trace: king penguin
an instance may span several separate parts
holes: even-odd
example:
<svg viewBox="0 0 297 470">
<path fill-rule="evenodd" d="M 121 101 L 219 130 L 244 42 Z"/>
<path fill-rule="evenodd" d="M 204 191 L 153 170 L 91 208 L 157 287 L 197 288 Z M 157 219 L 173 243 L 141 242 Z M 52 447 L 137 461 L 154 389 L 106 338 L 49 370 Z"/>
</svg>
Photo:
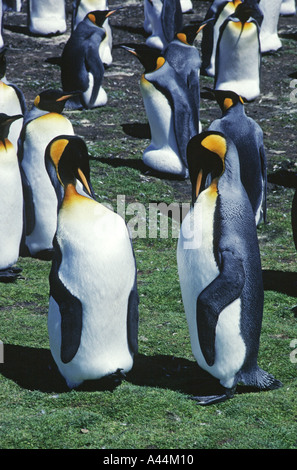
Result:
<svg viewBox="0 0 297 470">
<path fill-rule="evenodd" d="M 260 34 L 260 38 L 261 52 L 265 53 L 278 50 L 282 47 L 282 43 L 280 38 L 278 34 L 278 27 L 280 12 L 281 10 L 282 0 L 260 0 L 259 5 L 263 13 L 263 22 L 261 26 Z"/>
<path fill-rule="evenodd" d="M 67 29 L 66 18 L 66 4 L 64 0 L 29 0 L 28 11 L 28 25 L 29 31 L 33 34 L 45 36 L 65 33 Z"/>
<path fill-rule="evenodd" d="M 262 322 L 264 295 L 260 255 L 255 221 L 250 202 L 241 182 L 238 154 L 234 142 L 219 132 L 207 131 L 201 133 L 190 140 L 187 152 L 192 190 L 192 208 L 183 220 L 177 250 L 177 261 L 182 297 L 189 329 L 192 351 L 199 366 L 219 381 L 224 390 L 217 395 L 195 397 L 199 404 L 206 405 L 219 402 L 233 397 L 238 383 L 264 390 L 277 388 L 281 386 L 280 382 L 259 367 L 257 361 Z"/>
<path fill-rule="evenodd" d="M 104 20 L 117 10 L 109 10 L 99 11 L 89 12 L 72 33 L 64 47 L 61 59 L 61 78 L 63 90 L 67 93 L 74 90 L 81 91 L 81 96 L 68 100 L 66 109 L 91 109 L 96 107 L 103 106 L 107 103 L 107 95 L 102 85 L 104 74 L 104 66 L 99 53 L 100 46 L 106 35 L 105 31 L 102 27 Z"/>
<path fill-rule="evenodd" d="M 255 217 L 256 225 L 263 221 L 266 222 L 266 204 L 267 182 L 267 162 L 262 129 L 256 121 L 246 115 L 244 102 L 242 98 L 235 93 L 230 91 L 214 90 L 212 92 L 220 107 L 222 112 L 222 116 L 211 123 L 208 130 L 221 132 L 229 137 L 236 146 L 238 153 L 240 164 L 241 181 L 249 197 Z"/>
<path fill-rule="evenodd" d="M 16 120 L 22 118 L 22 115 L 9 116 L 0 112 L 0 282 L 11 282 L 17 279 L 21 270 L 14 266 L 19 257 L 20 247 L 23 229 L 23 195 L 21 178 L 18 159 L 16 151 L 12 143 L 8 140 L 9 126 Z"/>
<path fill-rule="evenodd" d="M 71 122 L 61 114 L 67 100 L 72 95 L 65 95 L 62 91 L 49 89 L 41 92 L 35 99 L 32 108 L 27 114 L 19 141 L 19 150 L 18 154 L 21 167 L 25 205 L 25 212 L 24 233 L 21 252 L 22 256 L 31 256 L 50 260 L 52 252 L 52 242 L 56 230 L 57 210 L 57 199 L 52 185 L 46 170 L 45 161 L 45 150 L 49 142 L 58 135 L 62 134 L 73 135 L 74 131 Z"/>
<path fill-rule="evenodd" d="M 140 88 L 151 132 L 151 144 L 143 151 L 143 163 L 159 173 L 171 174 L 176 177 L 187 178 L 188 174 L 186 155 L 186 147 L 189 139 L 199 132 L 199 122 L 196 106 L 197 102 L 184 84 L 183 80 L 175 70 L 156 48 L 150 48 L 145 45 L 136 45 L 132 47 L 123 47 L 137 57 L 143 65 L 145 69 L 140 81 Z"/>
<path fill-rule="evenodd" d="M 49 279 L 50 283 L 50 293 L 48 317 L 48 329 L 51 352 L 61 374 L 64 378 L 69 388 L 75 388 L 85 381 L 98 379 L 120 372 L 125 373 L 131 370 L 138 347 L 138 300 L 136 276 L 136 264 L 130 237 L 124 220 L 116 213 L 90 198 L 77 194 L 75 180 L 79 179 L 88 190 L 88 184 L 80 168 L 80 163 L 77 158 L 76 146 L 66 139 L 56 140 L 51 146 L 50 152 L 53 162 L 59 162 L 57 166 L 58 176 L 64 187 L 64 196 L 58 217 L 57 230 L 54 241 L 54 256 Z"/>
<path fill-rule="evenodd" d="M 149 20 L 145 22 L 145 24 L 150 23 L 151 34 L 146 40 L 146 44 L 147 46 L 156 48 L 162 51 L 170 41 L 174 39 L 176 33 L 182 30 L 183 19 L 180 0 L 148 0 L 146 7 L 146 15 Z"/>
<path fill-rule="evenodd" d="M 72 3 L 72 31 L 77 27 L 80 22 L 84 20 L 85 17 L 89 12 L 99 10 L 108 10 L 108 0 L 74 0 Z M 107 17 L 103 22 L 102 26 L 105 31 L 106 35 L 100 44 L 99 53 L 102 61 L 105 66 L 110 66 L 113 60 L 112 55 L 112 30 Z"/>
<path fill-rule="evenodd" d="M 199 81 L 201 61 L 199 51 L 193 44 L 195 36 L 193 34 L 190 40 L 190 34 L 182 33 L 177 33 L 175 38 L 165 47 L 163 54 L 165 59 L 169 64 L 182 79 L 185 87 L 187 87 L 192 95 L 195 105 L 192 110 L 197 114 L 195 118 L 199 125 L 199 131 L 201 127 L 199 119 L 200 99 L 200 85 Z"/>
<path fill-rule="evenodd" d="M 235 13 L 227 18 L 221 27 L 216 50 L 215 73 L 214 88 L 222 90 L 230 90 L 235 92 L 247 100 L 251 101 L 258 97 L 260 93 L 261 57 L 259 30 L 258 22 L 252 17 L 253 9 L 245 4 L 240 4 L 236 9 Z"/>
<path fill-rule="evenodd" d="M 13 145 L 16 151 L 18 150 L 18 141 L 23 125 L 23 117 L 27 112 L 26 101 L 23 93 L 19 87 L 12 83 L 7 80 L 6 75 L 6 47 L 4 46 L 0 51 L 0 112 L 5 114 L 14 115 L 21 115 L 23 116 L 10 124 L 8 138 Z"/>
</svg>

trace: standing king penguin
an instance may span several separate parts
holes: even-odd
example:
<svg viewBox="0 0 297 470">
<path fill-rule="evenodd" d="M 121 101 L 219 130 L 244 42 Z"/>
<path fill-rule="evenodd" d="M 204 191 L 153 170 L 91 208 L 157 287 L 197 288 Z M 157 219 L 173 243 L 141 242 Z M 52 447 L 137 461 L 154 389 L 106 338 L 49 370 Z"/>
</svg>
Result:
<svg viewBox="0 0 297 470">
<path fill-rule="evenodd" d="M 208 130 L 221 132 L 229 137 L 236 146 L 238 153 L 240 164 L 241 181 L 249 197 L 255 217 L 256 225 L 263 221 L 266 222 L 266 203 L 267 181 L 267 162 L 263 139 L 263 132 L 260 126 L 251 118 L 246 115 L 242 98 L 233 92 L 220 90 L 213 90 L 212 92 L 220 107 L 222 112 L 222 116 L 211 123 Z"/>
<path fill-rule="evenodd" d="M 77 27 L 80 22 L 84 20 L 85 17 L 89 12 L 99 10 L 108 10 L 108 0 L 73 0 L 72 5 L 72 31 Z M 108 18 L 106 18 L 101 26 L 104 28 L 106 35 L 102 41 L 100 45 L 99 52 L 101 59 L 104 65 L 109 66 L 111 65 L 113 59 L 112 56 L 112 31 L 109 22 Z"/>
<path fill-rule="evenodd" d="M 146 46 L 153 47 L 158 49 L 161 51 L 172 41 L 177 33 L 182 30 L 183 19 L 180 0 L 147 0 L 145 7 L 145 11 L 146 19 L 144 24 L 147 29 L 151 31 L 150 35 L 146 40 Z"/>
<path fill-rule="evenodd" d="M 56 136 L 62 134 L 75 134 L 71 122 L 61 114 L 65 105 L 66 100 L 72 97 L 58 90 L 45 90 L 36 97 L 32 108 L 28 113 L 19 140 L 19 158 L 21 167 L 25 205 L 24 233 L 21 252 L 22 256 L 30 256 L 50 260 L 53 248 L 52 242 L 56 230 L 57 214 L 57 198 L 46 169 L 45 162 L 45 151 L 48 143 Z"/>
<path fill-rule="evenodd" d="M 143 151 L 143 162 L 150 168 L 160 173 L 165 173 L 184 178 L 188 178 L 188 172 L 186 154 L 187 141 L 199 132 L 199 121 L 196 107 L 197 101 L 186 86 L 182 78 L 162 55 L 158 49 L 148 47 L 144 45 L 136 45 L 133 47 L 121 46 L 137 57 L 145 68 L 140 81 L 140 88 L 151 131 L 151 144 Z"/>
<path fill-rule="evenodd" d="M 66 4 L 65 0 L 28 0 L 28 27 L 31 33 L 38 35 L 46 36 L 56 34 L 61 34 L 65 33 L 67 28 L 66 19 Z"/>
<path fill-rule="evenodd" d="M 260 255 L 254 216 L 248 197 L 241 183 L 239 161 L 236 148 L 232 141 L 221 133 L 212 131 L 205 131 L 191 139 L 188 146 L 188 160 L 192 189 L 193 206 L 183 221 L 181 228 L 177 251 L 177 260 L 182 296 L 189 329 L 192 349 L 198 365 L 218 380 L 224 389 L 223 394 L 201 397 L 195 397 L 200 404 L 205 405 L 219 402 L 232 397 L 239 382 L 262 390 L 278 388 L 282 384 L 258 366 L 257 361 L 262 320 L 264 295 Z"/>
<path fill-rule="evenodd" d="M 21 270 L 13 266 L 18 260 L 23 229 L 23 199 L 22 184 L 17 153 L 12 143 L 8 140 L 9 126 L 16 120 L 22 118 L 22 115 L 9 116 L 0 112 L 0 282 L 11 282 L 17 279 Z"/>
<path fill-rule="evenodd" d="M 102 26 L 104 21 L 117 10 L 90 11 L 72 33 L 63 50 L 61 60 L 61 78 L 63 90 L 67 93 L 76 90 L 81 92 L 80 96 L 68 100 L 66 108 L 73 109 L 91 109 L 96 107 L 103 106 L 107 103 L 107 95 L 102 85 L 105 70 L 104 65 L 101 59 L 99 50 L 106 33 Z"/>
<path fill-rule="evenodd" d="M 16 120 L 10 125 L 9 130 L 8 139 L 13 145 L 16 151 L 18 150 L 18 141 L 23 125 L 23 117 L 27 111 L 25 99 L 23 92 L 15 85 L 8 81 L 6 77 L 6 47 L 4 46 L 0 51 L 0 112 L 5 114 L 14 115 L 23 115 L 22 117 Z"/>
<path fill-rule="evenodd" d="M 222 90 L 230 90 L 235 92 L 250 102 L 260 95 L 260 77 L 261 61 L 260 40 L 259 33 L 260 29 L 258 23 L 253 17 L 254 9 L 242 3 L 237 6 L 235 13 L 229 16 L 220 28 L 220 32 L 217 44 L 215 66 L 215 73 L 214 88 Z"/>
<path fill-rule="evenodd" d="M 48 328 L 51 352 L 60 372 L 70 388 L 76 387 L 86 380 L 98 379 L 121 372 L 125 373 L 131 369 L 138 346 L 138 298 L 136 282 L 136 265 L 131 241 L 125 222 L 119 215 L 92 199 L 81 195 L 76 190 L 76 179 L 80 180 L 88 191 L 88 183 L 80 168 L 80 163 L 76 149 L 76 145 L 62 137 L 51 144 L 49 152 L 58 172 L 58 177 L 64 188 L 64 198 L 59 212 L 57 230 L 54 241 L 54 255 L 50 276 L 50 294 L 48 318 Z"/>
</svg>

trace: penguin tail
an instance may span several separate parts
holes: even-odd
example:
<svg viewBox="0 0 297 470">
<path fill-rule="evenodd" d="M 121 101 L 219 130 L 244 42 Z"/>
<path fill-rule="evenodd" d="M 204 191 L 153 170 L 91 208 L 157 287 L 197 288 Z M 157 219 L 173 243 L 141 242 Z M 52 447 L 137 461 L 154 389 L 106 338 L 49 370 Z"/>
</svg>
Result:
<svg viewBox="0 0 297 470">
<path fill-rule="evenodd" d="M 257 366 L 257 368 L 251 372 L 247 373 L 242 373 L 240 380 L 243 384 L 249 386 L 254 387 L 260 390 L 274 390 L 282 387 L 284 385 L 272 375 Z"/>
</svg>

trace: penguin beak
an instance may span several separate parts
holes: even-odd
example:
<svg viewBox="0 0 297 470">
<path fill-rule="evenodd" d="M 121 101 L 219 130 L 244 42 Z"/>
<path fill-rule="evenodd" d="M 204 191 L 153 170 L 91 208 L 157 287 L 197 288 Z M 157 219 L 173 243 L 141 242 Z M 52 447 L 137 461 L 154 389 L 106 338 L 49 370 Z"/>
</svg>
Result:
<svg viewBox="0 0 297 470">
<path fill-rule="evenodd" d="M 92 197 L 92 195 L 93 195 L 87 180 L 84 174 L 80 168 L 78 168 L 78 175 L 81 182 L 87 191 L 90 196 Z"/>
<path fill-rule="evenodd" d="M 196 200 L 200 192 L 201 186 L 203 175 L 203 169 L 200 169 L 200 170 L 197 177 L 196 186 L 196 192 L 195 190 Z"/>
<path fill-rule="evenodd" d="M 72 92 L 74 93 L 67 94 L 62 96 L 56 100 L 58 102 L 65 101 L 70 98 L 79 94 L 81 93 L 79 92 Z"/>
<path fill-rule="evenodd" d="M 107 18 L 119 10 L 124 8 L 125 7 L 120 7 L 109 11 L 106 15 L 106 19 Z"/>
</svg>

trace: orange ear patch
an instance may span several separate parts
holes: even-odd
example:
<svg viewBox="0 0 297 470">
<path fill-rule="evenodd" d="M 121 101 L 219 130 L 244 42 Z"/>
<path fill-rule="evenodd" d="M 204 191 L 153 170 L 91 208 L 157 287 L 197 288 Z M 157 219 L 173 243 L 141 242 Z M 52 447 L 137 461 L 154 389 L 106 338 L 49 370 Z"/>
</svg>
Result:
<svg viewBox="0 0 297 470">
<path fill-rule="evenodd" d="M 223 137 L 219 135 L 213 134 L 214 135 L 209 135 L 202 140 L 201 145 L 212 152 L 215 153 L 223 160 L 225 156 L 227 149 L 226 141 Z"/>
</svg>

